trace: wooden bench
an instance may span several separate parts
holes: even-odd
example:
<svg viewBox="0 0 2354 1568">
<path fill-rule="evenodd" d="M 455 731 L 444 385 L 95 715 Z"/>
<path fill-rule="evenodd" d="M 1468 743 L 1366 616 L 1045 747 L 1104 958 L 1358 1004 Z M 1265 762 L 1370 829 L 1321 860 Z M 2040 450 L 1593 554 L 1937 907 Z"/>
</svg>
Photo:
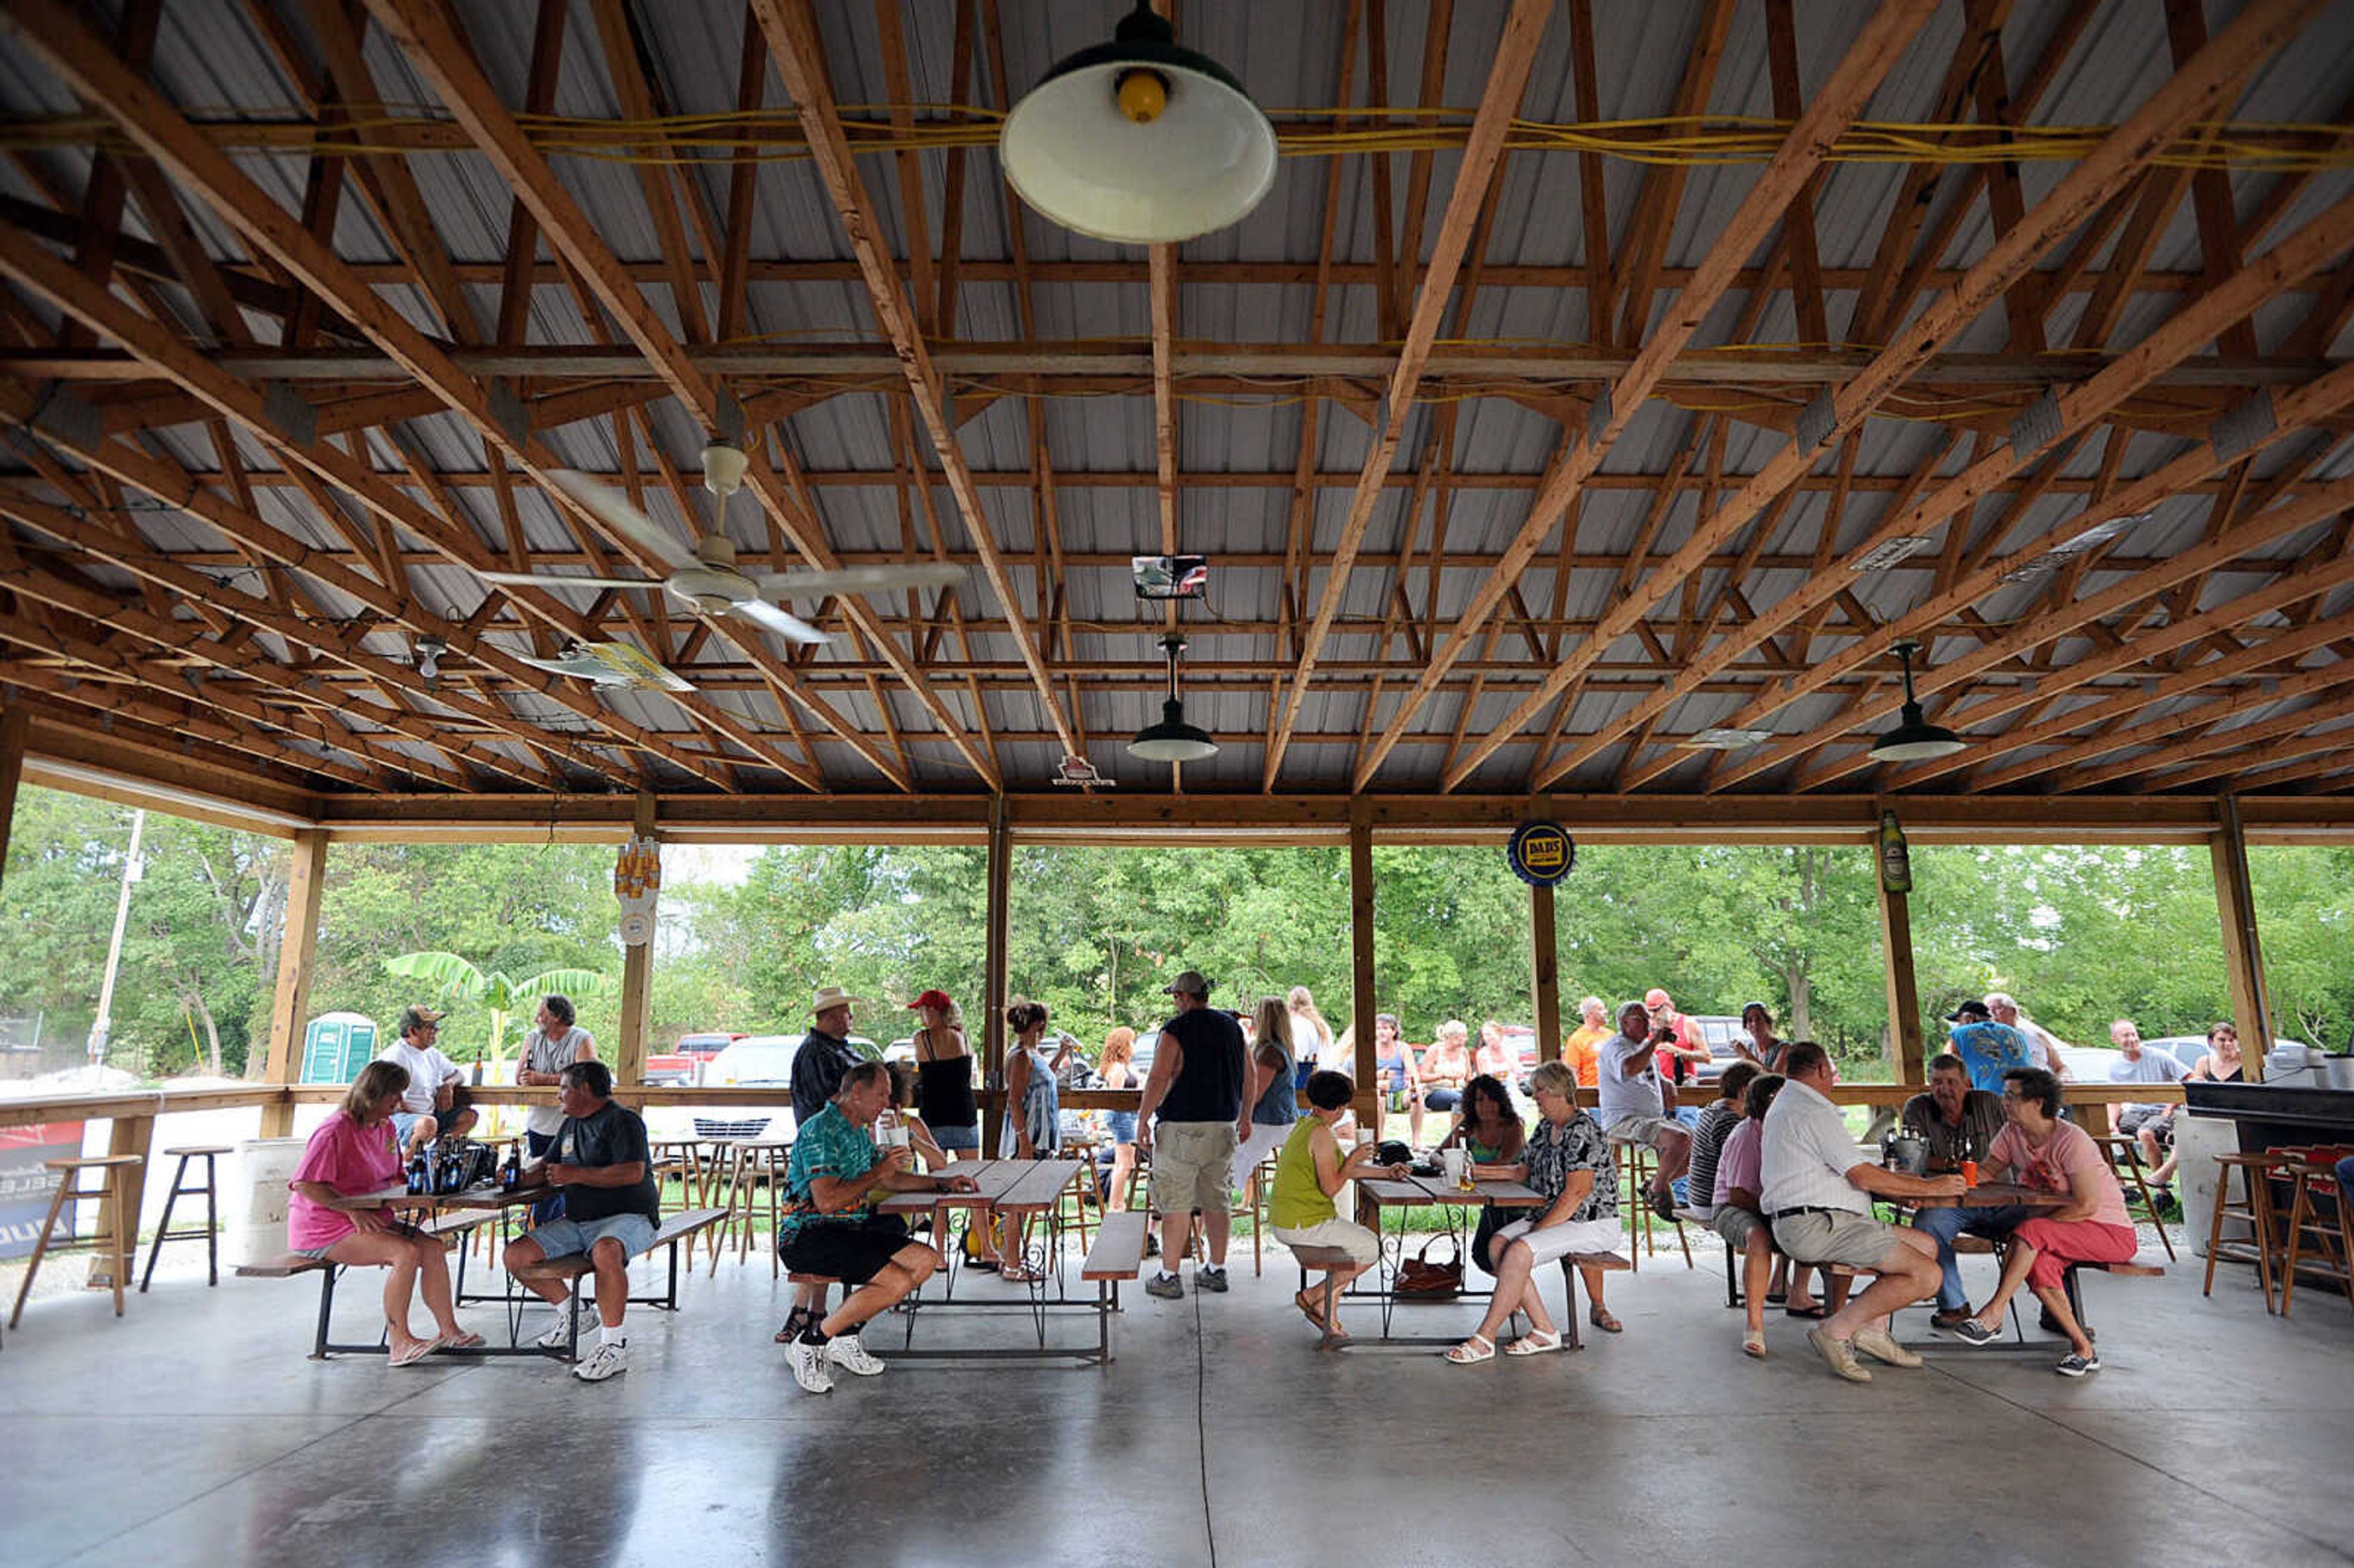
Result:
<svg viewBox="0 0 2354 1568">
<path fill-rule="evenodd" d="M 657 1248 L 667 1249 L 667 1282 L 663 1295 L 626 1296 L 626 1303 L 676 1310 L 680 1245 L 730 1218 L 732 1211 L 726 1207 L 686 1210 L 661 1223 L 642 1255 L 649 1255 Z M 511 1276 L 518 1282 L 576 1282 L 594 1270 L 586 1252 L 548 1258 L 514 1269 Z M 577 1359 L 581 1300 L 585 1293 L 576 1287 L 568 1297 L 568 1340 L 565 1353 L 567 1359 Z"/>
<path fill-rule="evenodd" d="M 320 1274 L 322 1289 L 313 1347 L 308 1359 L 324 1360 L 333 1354 L 385 1354 L 389 1348 L 382 1339 L 371 1345 L 331 1343 L 329 1337 L 334 1290 L 338 1277 L 348 1266 L 289 1252 L 263 1262 L 239 1265 L 233 1271 L 240 1277 L 282 1278 L 308 1273 Z M 462 1211 L 425 1222 L 415 1228 L 440 1239 L 445 1246 L 461 1245 L 473 1229 L 489 1222 L 494 1215 L 482 1211 Z"/>
</svg>

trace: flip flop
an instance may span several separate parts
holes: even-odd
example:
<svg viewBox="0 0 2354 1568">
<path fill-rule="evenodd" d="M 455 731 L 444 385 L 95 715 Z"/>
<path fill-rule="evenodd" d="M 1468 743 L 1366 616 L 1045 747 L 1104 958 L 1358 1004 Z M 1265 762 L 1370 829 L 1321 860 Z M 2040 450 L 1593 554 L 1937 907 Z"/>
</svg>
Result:
<svg viewBox="0 0 2354 1568">
<path fill-rule="evenodd" d="M 455 1336 L 444 1336 L 435 1349 L 440 1351 L 466 1351 L 482 1348 L 487 1343 L 479 1332 L 464 1331 Z"/>
<path fill-rule="evenodd" d="M 1589 1321 L 1595 1328 L 1608 1333 L 1619 1333 L 1623 1331 L 1623 1323 L 1606 1308 L 1596 1307 L 1589 1310 Z"/>
<path fill-rule="evenodd" d="M 1766 1297 L 1767 1303 L 1773 1305 L 1785 1305 L 1788 1298 L 1787 1291 L 1776 1292 L 1769 1291 Z"/>
<path fill-rule="evenodd" d="M 1743 1340 L 1743 1348 L 1744 1354 L 1754 1359 L 1765 1359 L 1767 1353 L 1763 1330 L 1744 1333 Z"/>
<path fill-rule="evenodd" d="M 396 1368 L 416 1365 L 443 1347 L 444 1340 L 439 1336 L 432 1339 L 419 1341 L 408 1351 L 393 1352 L 388 1359 L 388 1366 Z"/>
<path fill-rule="evenodd" d="M 1828 1317 L 1828 1310 L 1820 1302 L 1807 1308 L 1785 1308 L 1785 1314 L 1787 1318 L 1809 1320 L 1820 1320 Z"/>
<path fill-rule="evenodd" d="M 1320 1293 L 1303 1289 L 1295 1293 L 1295 1303 L 1310 1323 L 1322 1332 L 1331 1333 L 1331 1330 L 1321 1312 L 1319 1298 Z"/>
</svg>

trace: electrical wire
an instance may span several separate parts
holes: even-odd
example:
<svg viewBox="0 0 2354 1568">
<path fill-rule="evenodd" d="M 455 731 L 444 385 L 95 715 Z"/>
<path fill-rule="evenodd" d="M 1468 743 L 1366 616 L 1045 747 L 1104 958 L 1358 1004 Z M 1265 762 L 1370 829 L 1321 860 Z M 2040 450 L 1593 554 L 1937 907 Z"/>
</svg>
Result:
<svg viewBox="0 0 2354 1568">
<path fill-rule="evenodd" d="M 514 117 L 528 141 L 543 154 L 634 164 L 802 159 L 809 154 L 797 112 L 779 109 L 624 119 L 519 113 Z M 1769 161 L 1780 149 L 1793 122 L 1762 115 L 1668 115 L 1586 122 L 1511 121 L 1506 150 L 1586 153 L 1643 164 L 1691 167 Z M 1824 156 L 1832 163 L 1975 165 L 2083 160 L 2115 132 L 2115 125 L 1855 121 L 1847 125 Z M 439 106 L 402 104 L 324 125 L 292 107 L 276 115 L 221 108 L 182 110 L 217 147 L 306 157 L 472 149 L 464 132 Z M 2168 169 L 2315 173 L 2354 166 L 2354 127 L 2326 122 L 2228 121 L 2191 124 L 2157 151 L 2149 162 Z M 1356 129 L 1347 122 L 1372 116 L 1354 109 L 1271 109 L 1280 155 L 1290 158 L 1461 150 L 1469 141 L 1471 115 L 1458 109 L 1397 106 L 1373 111 L 1385 123 Z M 885 153 L 988 149 L 998 143 L 1004 112 L 971 104 L 845 105 L 841 128 L 855 152 Z M 0 132 L 0 149 L 21 151 L 63 146 L 135 151 L 113 122 L 93 115 L 58 115 L 14 121 Z M 907 126 L 891 122 L 893 113 L 931 115 Z"/>
</svg>

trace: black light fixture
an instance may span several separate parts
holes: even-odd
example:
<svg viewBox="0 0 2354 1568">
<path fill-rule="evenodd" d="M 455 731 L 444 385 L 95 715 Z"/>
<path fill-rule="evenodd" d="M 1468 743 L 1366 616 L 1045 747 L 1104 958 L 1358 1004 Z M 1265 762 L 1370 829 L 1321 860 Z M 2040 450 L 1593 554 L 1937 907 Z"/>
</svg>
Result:
<svg viewBox="0 0 2354 1568">
<path fill-rule="evenodd" d="M 1064 227 L 1096 238 L 1133 243 L 1171 243 L 1222 228 L 1240 220 L 1261 201 L 1276 178 L 1278 148 L 1274 128 L 1233 75 L 1207 56 L 1175 44 L 1172 25 L 1141 0 L 1118 25 L 1114 41 L 1077 51 L 1058 62 L 1013 109 L 1002 125 L 1000 151 L 1007 180 L 1033 208 Z"/>
<path fill-rule="evenodd" d="M 1168 691 L 1161 721 L 1139 732 L 1128 745 L 1129 753 L 1148 761 L 1179 763 L 1204 760 L 1216 755 L 1219 748 L 1206 731 L 1185 722 L 1178 690 L 1177 667 L 1179 654 L 1187 646 L 1182 636 L 1172 630 L 1160 640 L 1167 658 Z"/>
<path fill-rule="evenodd" d="M 1908 762 L 1931 760 L 1949 757 L 1967 748 L 1967 742 L 1954 731 L 1925 722 L 1922 706 L 1914 697 L 1911 664 L 1912 657 L 1922 650 L 1918 642 L 1909 639 L 1893 641 L 1890 648 L 1903 662 L 1905 697 L 1898 727 L 1881 736 L 1867 754 L 1875 762 Z"/>
</svg>

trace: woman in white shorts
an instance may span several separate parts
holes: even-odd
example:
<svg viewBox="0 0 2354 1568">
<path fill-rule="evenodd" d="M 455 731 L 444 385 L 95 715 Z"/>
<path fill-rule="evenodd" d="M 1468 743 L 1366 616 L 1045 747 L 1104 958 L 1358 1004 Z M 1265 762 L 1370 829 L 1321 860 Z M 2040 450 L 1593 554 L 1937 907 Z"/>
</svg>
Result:
<svg viewBox="0 0 2354 1568">
<path fill-rule="evenodd" d="M 1269 1221 L 1275 1237 L 1288 1246 L 1336 1248 L 1346 1252 L 1348 1264 L 1329 1268 L 1333 1312 L 1329 1322 L 1322 1310 L 1322 1289 L 1301 1289 L 1294 1298 L 1303 1314 L 1330 1339 L 1348 1338 L 1337 1317 L 1341 1290 L 1379 1259 L 1378 1237 L 1367 1227 L 1339 1218 L 1335 1199 L 1346 1182 L 1374 1175 L 1384 1169 L 1375 1163 L 1375 1144 L 1368 1139 L 1343 1158 L 1333 1126 L 1348 1112 L 1354 1085 L 1345 1075 L 1327 1070 L 1310 1074 L 1305 1090 L 1311 1109 L 1294 1123 L 1278 1155 L 1276 1173 L 1269 1198 Z M 1388 1168 L 1388 1174 L 1402 1179 L 1406 1169 L 1402 1165 Z"/>
<path fill-rule="evenodd" d="M 1533 1271 L 1570 1255 L 1615 1251 L 1622 1243 L 1614 1162 L 1600 1126 L 1576 1105 L 1575 1073 L 1558 1061 L 1540 1065 L 1528 1086 L 1541 1116 L 1518 1165 L 1474 1167 L 1477 1177 L 1524 1181 L 1546 1201 L 1537 1217 L 1506 1225 L 1491 1239 L 1488 1266 L 1498 1279 L 1487 1315 L 1474 1334 L 1445 1353 L 1454 1364 L 1470 1364 L 1494 1359 L 1496 1332 L 1515 1310 L 1528 1314 L 1532 1329 L 1507 1348 L 1511 1356 L 1560 1351 L 1564 1340 L 1548 1314 Z M 1594 1303 L 1592 1321 L 1614 1332 L 1619 1325 L 1601 1306 L 1601 1271 L 1581 1266 L 1580 1273 Z"/>
</svg>

